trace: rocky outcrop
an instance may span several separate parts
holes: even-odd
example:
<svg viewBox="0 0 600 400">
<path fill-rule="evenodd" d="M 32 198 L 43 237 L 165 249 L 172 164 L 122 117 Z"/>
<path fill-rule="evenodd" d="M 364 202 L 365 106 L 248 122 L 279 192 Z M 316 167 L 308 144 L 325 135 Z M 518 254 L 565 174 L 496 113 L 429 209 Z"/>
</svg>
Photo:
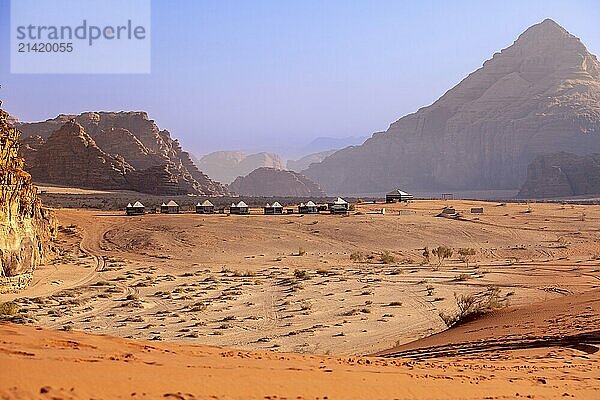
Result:
<svg viewBox="0 0 600 400">
<path fill-rule="evenodd" d="M 315 183 L 301 174 L 296 172 L 276 169 L 274 168 L 262 167 L 253 171 L 245 177 L 238 177 L 229 187 L 231 191 L 239 195 L 254 196 L 272 196 L 313 197 L 326 197 L 325 192 Z"/>
<path fill-rule="evenodd" d="M 561 152 L 537 157 L 527 168 L 527 178 L 518 195 L 519 198 L 541 198 L 564 197 L 587 195 L 600 195 L 600 154 L 594 154 L 583 156 L 565 152 Z"/>
<path fill-rule="evenodd" d="M 329 156 L 336 152 L 336 150 L 328 150 L 330 151 L 325 151 L 317 153 L 310 154 L 303 157 L 297 160 L 288 160 L 286 165 L 288 169 L 296 172 L 300 172 L 305 169 L 309 167 L 312 163 L 318 163 L 322 161 Z"/>
<path fill-rule="evenodd" d="M 178 141 L 173 139 L 168 131 L 162 130 L 143 112 L 88 112 L 78 115 L 62 115 L 43 122 L 15 124 L 24 134 L 26 144 L 21 151 L 31 169 L 34 181 L 97 189 L 129 189 L 154 194 L 192 194 L 215 195 L 225 194 L 226 190 L 224 186 L 212 180 L 198 169 L 187 152 L 183 151 Z M 100 161 L 91 163 L 87 169 L 85 163 L 79 163 L 83 171 L 77 172 L 70 168 L 71 163 L 77 164 L 76 157 L 81 156 L 78 152 L 83 152 L 87 158 Z M 49 156 L 53 153 L 60 155 L 54 158 Z M 70 134 L 62 130 L 65 125 Z M 74 128 L 73 123 L 77 124 L 80 128 Z"/>
<path fill-rule="evenodd" d="M 5 291 L 8 285 L 17 286 L 26 284 L 30 279 L 34 269 L 48 253 L 51 242 L 56 233 L 56 225 L 48 210 L 42 208 L 30 176 L 23 168 L 24 164 L 23 159 L 18 156 L 19 144 L 19 132 L 10 126 L 8 120 L 8 114 L 0 109 L 0 292 Z"/>
<path fill-rule="evenodd" d="M 63 184 L 67 183 L 75 187 L 105 189 L 120 189 L 126 187 L 125 173 L 130 172 L 134 169 L 121 158 L 119 159 L 106 153 L 97 146 L 95 142 L 84 130 L 82 126 L 72 120 L 51 134 L 42 146 L 38 147 L 35 151 L 35 156 L 29 160 L 30 172 L 38 181 L 53 184 Z"/>
<path fill-rule="evenodd" d="M 203 171 L 211 178 L 224 183 L 230 183 L 239 176 L 244 176 L 258 168 L 263 167 L 267 167 L 279 169 L 285 169 L 285 164 L 279 155 L 265 152 L 247 155 L 241 152 L 229 151 L 214 152 L 202 157 L 198 162 L 198 168 Z"/>
<path fill-rule="evenodd" d="M 311 165 L 303 173 L 320 184 L 327 192 L 346 193 L 383 192 L 399 186 L 412 190 L 450 189 L 459 190 L 482 189 L 516 189 L 525 179 L 527 166 L 536 156 L 561 151 L 579 153 L 600 152 L 600 64 L 578 39 L 550 19 L 529 28 L 509 47 L 496 54 L 479 69 L 468 76 L 434 103 L 393 123 L 386 132 L 376 133 L 362 145 L 338 151 L 320 163 Z"/>
</svg>

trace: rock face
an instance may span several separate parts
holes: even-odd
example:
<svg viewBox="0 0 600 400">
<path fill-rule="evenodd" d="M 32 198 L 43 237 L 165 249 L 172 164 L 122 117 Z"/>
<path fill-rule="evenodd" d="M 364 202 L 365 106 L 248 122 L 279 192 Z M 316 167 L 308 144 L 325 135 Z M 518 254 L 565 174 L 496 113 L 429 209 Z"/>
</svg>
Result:
<svg viewBox="0 0 600 400">
<path fill-rule="evenodd" d="M 245 177 L 238 177 L 228 188 L 236 194 L 250 196 L 273 196 L 314 197 L 326 197 L 325 192 L 315 183 L 301 174 L 295 172 L 266 167 L 262 167 L 253 171 Z"/>
<path fill-rule="evenodd" d="M 285 169 L 285 164 L 279 155 L 265 152 L 247 155 L 241 152 L 229 151 L 214 152 L 202 157 L 198 162 L 198 168 L 205 172 L 211 178 L 224 183 L 230 183 L 239 176 L 244 176 L 256 169 L 262 167 L 269 167 L 279 169 Z"/>
<path fill-rule="evenodd" d="M 29 174 L 23 170 L 24 163 L 22 158 L 18 157 L 19 145 L 19 132 L 8 124 L 8 114 L 0 109 L 0 292 L 4 291 L 9 288 L 25 284 L 31 279 L 31 274 L 36 267 L 48 253 L 51 242 L 56 233 L 56 225 L 48 210 L 42 208 Z"/>
<path fill-rule="evenodd" d="M 227 193 L 225 187 L 211 180 L 196 167 L 187 152 L 183 151 L 177 140 L 172 139 L 168 131 L 162 130 L 143 112 L 88 112 L 75 116 L 63 115 L 43 122 L 14 124 L 24 133 L 23 155 L 35 181 L 97 189 L 129 189 L 154 194 L 193 194 L 218 195 Z"/>
<path fill-rule="evenodd" d="M 517 189 L 525 179 L 527 166 L 536 156 L 561 151 L 584 153 L 600 151 L 600 64 L 578 39 L 550 19 L 529 28 L 509 47 L 496 54 L 479 69 L 468 76 L 434 103 L 393 123 L 386 132 L 377 133 L 362 145 L 338 151 L 320 163 L 311 165 L 304 173 L 316 181 L 328 192 L 347 193 L 383 192 L 395 187 L 404 187 L 411 190 L 430 189 Z"/>
<path fill-rule="evenodd" d="M 293 171 L 300 172 L 305 169 L 309 167 L 312 163 L 318 163 L 322 161 L 329 156 L 336 152 L 336 150 L 328 150 L 330 151 L 325 151 L 317 153 L 310 154 L 303 157 L 297 160 L 288 160 L 286 165 L 288 169 Z"/>
<path fill-rule="evenodd" d="M 519 198 L 541 198 L 564 197 L 584 195 L 600 195 L 600 154 L 594 154 L 583 156 L 565 152 L 561 152 L 537 157 L 527 168 L 527 178 L 518 195 Z"/>
</svg>

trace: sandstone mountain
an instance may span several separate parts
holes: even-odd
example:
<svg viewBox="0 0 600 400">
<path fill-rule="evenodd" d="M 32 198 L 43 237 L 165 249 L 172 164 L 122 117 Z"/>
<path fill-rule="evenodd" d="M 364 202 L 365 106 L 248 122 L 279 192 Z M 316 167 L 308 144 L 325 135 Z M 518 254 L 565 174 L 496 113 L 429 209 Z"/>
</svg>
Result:
<svg viewBox="0 0 600 400">
<path fill-rule="evenodd" d="M 315 183 L 301 174 L 295 172 L 266 167 L 262 167 L 253 171 L 246 176 L 237 178 L 228 188 L 236 194 L 250 196 L 277 196 L 308 197 L 325 197 L 325 192 Z"/>
<path fill-rule="evenodd" d="M 600 195 L 600 154 L 594 154 L 583 156 L 565 152 L 561 152 L 537 157 L 528 167 L 527 178 L 518 195 L 519 198 L 541 198 L 564 197 L 586 195 Z"/>
<path fill-rule="evenodd" d="M 311 165 L 304 173 L 316 181 L 329 193 L 348 193 L 383 192 L 396 187 L 404 187 L 411 190 L 428 189 L 517 189 L 525 179 L 527 166 L 536 156 L 562 151 L 581 153 L 600 152 L 600 63 L 578 39 L 550 19 L 528 28 L 510 47 L 498 53 L 432 104 L 391 124 L 387 131 L 375 134 L 362 145 L 340 150 L 318 164 Z"/>
<path fill-rule="evenodd" d="M 249 155 L 242 152 L 230 151 L 217 151 L 204 156 L 198 161 L 198 167 L 203 171 L 212 179 L 229 184 L 239 176 L 244 176 L 258 168 L 263 167 L 267 167 L 279 169 L 285 169 L 285 163 L 278 154 L 268 153 L 263 152 Z"/>
<path fill-rule="evenodd" d="M 32 272 L 47 254 L 52 240 L 56 233 L 56 226 L 54 220 L 48 211 L 42 208 L 29 174 L 23 170 L 24 163 L 22 158 L 18 157 L 19 143 L 19 132 L 9 125 L 8 114 L 0 109 L 0 292 L 20 288 L 30 280 Z"/>
<path fill-rule="evenodd" d="M 314 163 L 318 163 L 322 161 L 329 156 L 338 150 L 329 150 L 321 152 L 310 154 L 300 158 L 297 160 L 288 160 L 286 164 L 287 169 L 297 172 L 301 172 L 303 170 L 307 168 Z"/>
<path fill-rule="evenodd" d="M 22 153 L 35 181 L 39 182 L 98 189 L 129 189 L 154 194 L 193 194 L 216 195 L 227 193 L 225 187 L 211 180 L 196 167 L 187 152 L 183 151 L 178 141 L 173 139 L 167 130 L 162 130 L 143 112 L 88 112 L 78 115 L 62 115 L 43 122 L 13 124 L 24 134 Z"/>
</svg>

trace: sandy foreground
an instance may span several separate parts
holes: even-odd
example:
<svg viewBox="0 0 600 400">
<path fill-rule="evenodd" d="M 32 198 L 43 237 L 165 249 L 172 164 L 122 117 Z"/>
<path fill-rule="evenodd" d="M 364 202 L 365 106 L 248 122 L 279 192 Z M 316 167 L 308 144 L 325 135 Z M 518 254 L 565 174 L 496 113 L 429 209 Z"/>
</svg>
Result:
<svg viewBox="0 0 600 400">
<path fill-rule="evenodd" d="M 115 398 L 119 397 L 228 398 L 450 398 L 600 398 L 598 285 L 600 281 L 600 207 L 554 204 L 504 204 L 462 201 L 420 201 L 406 205 L 359 204 L 356 216 L 297 216 L 150 215 L 130 218 L 107 212 L 59 210 L 61 255 L 52 263 L 39 267 L 29 288 L 17 294 L 0 295 L 0 301 L 15 301 L 20 307 L 18 317 L 29 325 L 0 324 L 0 398 Z M 456 311 L 455 294 L 482 294 L 494 288 L 508 308 L 448 331 L 439 314 Z M 455 249 L 453 256 L 441 262 L 433 255 L 427 262 L 421 249 L 444 244 Z M 461 220 L 434 217 L 445 205 L 453 205 L 464 215 Z M 457 257 L 458 248 L 474 248 L 475 254 L 466 262 Z M 484 207 L 484 214 L 470 214 L 470 207 Z M 387 214 L 374 214 L 384 206 Z M 365 359 L 366 354 L 385 356 Z"/>
</svg>

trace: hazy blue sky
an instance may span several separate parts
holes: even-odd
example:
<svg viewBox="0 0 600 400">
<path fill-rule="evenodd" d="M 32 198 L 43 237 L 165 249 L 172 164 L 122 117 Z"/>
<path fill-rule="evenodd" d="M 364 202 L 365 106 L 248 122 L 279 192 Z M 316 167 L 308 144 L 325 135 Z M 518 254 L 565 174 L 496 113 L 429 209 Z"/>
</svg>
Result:
<svg viewBox="0 0 600 400">
<path fill-rule="evenodd" d="M 600 53 L 600 3 L 594 0 L 580 1 L 366 1 L 250 1 L 154 0 L 152 8 L 152 73 L 147 75 L 12 75 L 8 58 L 9 38 L 9 0 L 0 0 L 0 81 L 3 85 L 0 94 L 6 110 L 23 120 L 41 120 L 63 113 L 77 113 L 89 110 L 144 110 L 196 154 L 223 149 L 255 149 L 282 146 L 299 146 L 318 136 L 360 136 L 384 129 L 394 120 L 432 102 L 499 50 L 508 46 L 529 26 L 546 18 L 552 18 L 583 41 L 594 55 Z"/>
</svg>

